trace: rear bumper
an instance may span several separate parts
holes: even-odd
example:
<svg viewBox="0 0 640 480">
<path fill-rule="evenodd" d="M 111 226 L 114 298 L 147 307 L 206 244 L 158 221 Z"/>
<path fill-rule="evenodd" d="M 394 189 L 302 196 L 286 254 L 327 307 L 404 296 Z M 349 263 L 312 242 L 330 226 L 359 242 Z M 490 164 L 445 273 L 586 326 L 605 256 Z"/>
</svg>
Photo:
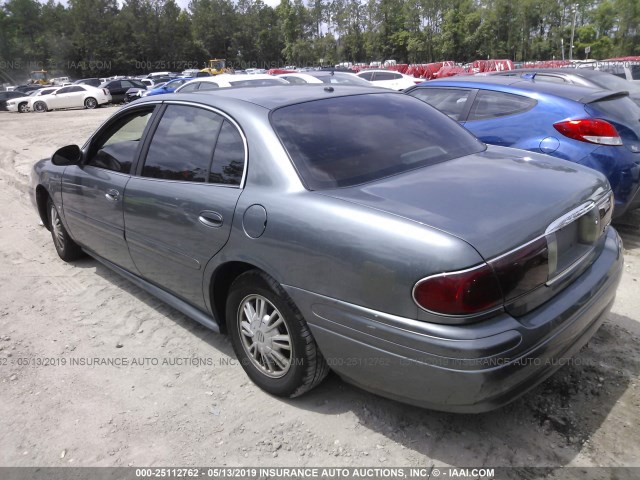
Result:
<svg viewBox="0 0 640 480">
<path fill-rule="evenodd" d="M 311 293 L 294 287 L 285 287 L 303 313 L 324 356 L 332 369 L 346 380 L 372 392 L 407 403 L 436 410 L 475 413 L 494 409 L 512 401 L 541 382 L 563 365 L 590 339 L 603 322 L 613 302 L 622 271 L 623 259 L 620 239 L 614 228 L 609 228 L 604 248 L 597 260 L 575 281 L 552 299 L 525 316 L 517 319 L 505 313 L 482 322 L 468 325 L 441 325 L 393 316 Z"/>
</svg>

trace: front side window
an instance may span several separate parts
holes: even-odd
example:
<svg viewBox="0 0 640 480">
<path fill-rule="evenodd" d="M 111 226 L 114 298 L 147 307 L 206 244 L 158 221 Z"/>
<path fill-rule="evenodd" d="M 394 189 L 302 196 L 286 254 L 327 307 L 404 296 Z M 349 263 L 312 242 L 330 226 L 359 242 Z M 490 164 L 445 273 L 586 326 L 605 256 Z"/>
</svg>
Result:
<svg viewBox="0 0 640 480">
<path fill-rule="evenodd" d="M 465 129 L 436 110 L 407 95 L 382 93 L 330 98 L 291 105 L 274 110 L 271 116 L 272 125 L 280 138 L 307 189 L 316 190 L 353 186 L 482 151 L 487 148 Z"/>
<path fill-rule="evenodd" d="M 455 120 L 460 121 L 470 94 L 472 90 L 466 89 L 444 88 L 437 88 L 426 87 L 422 88 L 417 88 L 407 93 L 431 105 Z"/>
<path fill-rule="evenodd" d="M 538 103 L 533 99 L 513 94 L 484 90 L 480 90 L 477 95 L 469 113 L 468 121 L 493 119 L 525 112 L 534 107 Z"/>
<path fill-rule="evenodd" d="M 143 133 L 155 108 L 151 107 L 138 110 L 117 119 L 100 134 L 90 148 L 87 164 L 93 166 L 117 172 L 128 174 L 135 159 Z"/>
<path fill-rule="evenodd" d="M 373 72 L 363 72 L 365 73 L 360 73 L 358 76 L 368 81 L 371 81 L 373 77 Z"/>
</svg>

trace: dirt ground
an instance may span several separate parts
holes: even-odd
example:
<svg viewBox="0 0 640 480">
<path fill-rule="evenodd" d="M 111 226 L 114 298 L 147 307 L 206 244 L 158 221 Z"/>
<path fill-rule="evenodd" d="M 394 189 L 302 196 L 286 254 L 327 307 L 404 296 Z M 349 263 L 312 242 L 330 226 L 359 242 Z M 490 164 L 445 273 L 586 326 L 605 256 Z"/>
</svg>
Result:
<svg viewBox="0 0 640 480">
<path fill-rule="evenodd" d="M 640 427 L 638 423 L 640 360 L 640 231 L 632 227 L 620 228 L 625 244 L 625 271 L 612 314 L 574 363 L 519 400 L 495 412 L 478 415 L 445 414 L 407 406 L 362 391 L 331 375 L 321 386 L 303 397 L 291 401 L 272 397 L 255 387 L 236 363 L 229 340 L 200 326 L 89 258 L 69 265 L 56 256 L 49 232 L 39 225 L 27 193 L 29 172 L 33 163 L 69 143 L 80 143 L 116 109 L 112 107 L 88 111 L 82 110 L 32 114 L 0 114 L 0 466 L 411 466 L 544 466 L 554 468 L 564 466 L 640 466 Z M 94 359 L 128 359 L 129 365 L 87 365 Z M 192 357 L 200 362 L 184 365 Z"/>
</svg>

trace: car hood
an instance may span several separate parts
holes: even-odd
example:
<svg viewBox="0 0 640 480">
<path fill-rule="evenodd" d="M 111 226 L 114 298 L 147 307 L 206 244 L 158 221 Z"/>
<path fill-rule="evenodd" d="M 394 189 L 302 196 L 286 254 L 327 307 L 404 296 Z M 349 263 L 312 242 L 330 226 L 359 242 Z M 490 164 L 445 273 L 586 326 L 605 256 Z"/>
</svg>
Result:
<svg viewBox="0 0 640 480">
<path fill-rule="evenodd" d="M 552 222 L 582 203 L 605 193 L 610 188 L 605 177 L 596 171 L 568 162 L 544 155 L 503 147 L 489 146 L 485 151 L 358 186 L 323 191 L 319 193 L 403 217 L 451 234 L 469 243 L 486 259 L 505 253 L 543 234 Z"/>
</svg>

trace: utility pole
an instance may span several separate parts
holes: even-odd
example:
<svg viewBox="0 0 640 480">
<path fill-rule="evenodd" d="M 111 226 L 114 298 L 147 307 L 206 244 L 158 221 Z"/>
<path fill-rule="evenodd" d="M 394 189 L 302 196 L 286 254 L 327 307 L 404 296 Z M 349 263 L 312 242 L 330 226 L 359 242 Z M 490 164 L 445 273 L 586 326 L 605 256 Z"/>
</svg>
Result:
<svg viewBox="0 0 640 480">
<path fill-rule="evenodd" d="M 570 44 L 569 59 L 571 61 L 573 60 L 574 38 L 575 32 L 575 28 L 577 13 L 578 4 L 573 4 L 572 7 L 573 16 L 572 23 L 572 27 Z"/>
</svg>

